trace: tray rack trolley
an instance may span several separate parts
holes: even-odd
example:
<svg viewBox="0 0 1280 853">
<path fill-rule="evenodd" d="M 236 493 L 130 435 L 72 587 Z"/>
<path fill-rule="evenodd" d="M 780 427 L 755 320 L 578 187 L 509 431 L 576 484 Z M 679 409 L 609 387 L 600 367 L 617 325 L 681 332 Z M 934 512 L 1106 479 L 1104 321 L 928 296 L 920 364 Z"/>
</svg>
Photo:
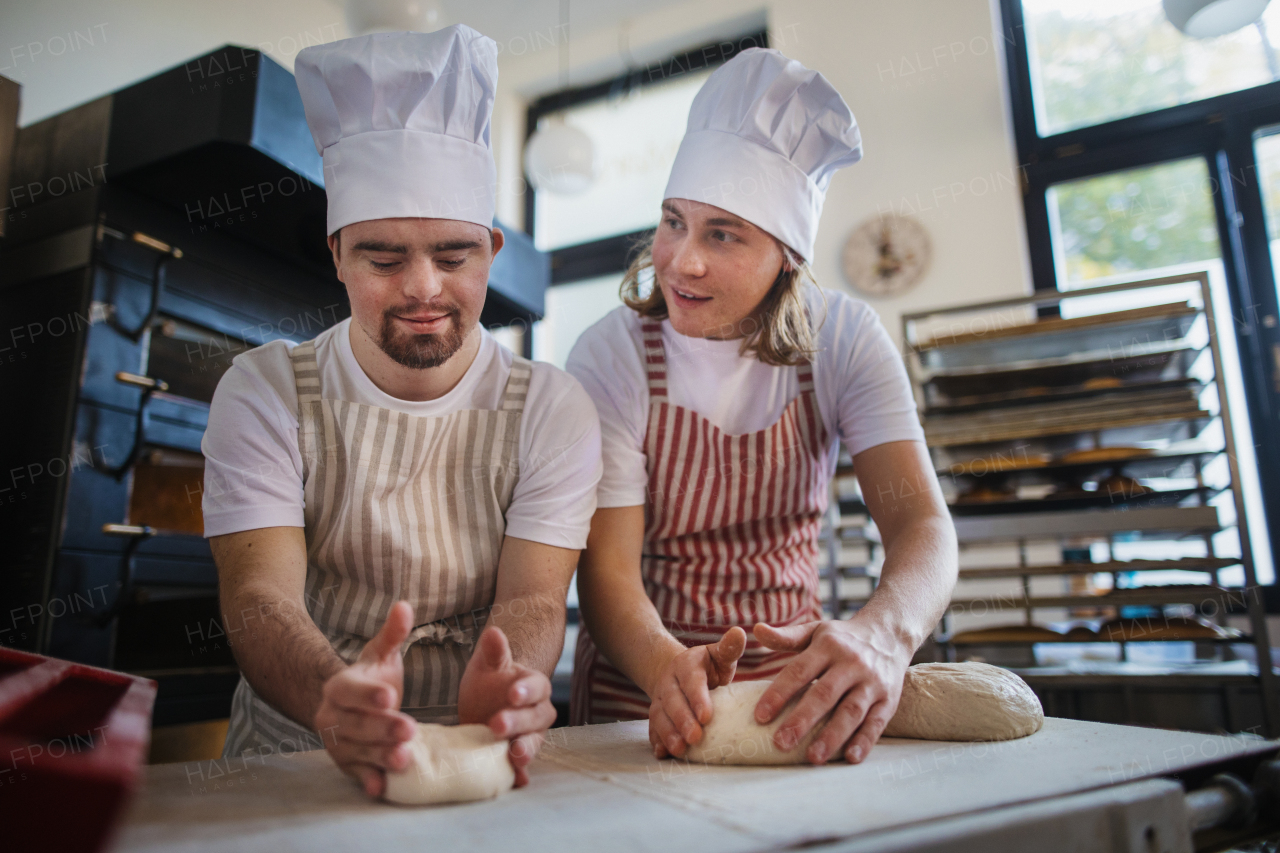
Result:
<svg viewBox="0 0 1280 853">
<path fill-rule="evenodd" d="M 1095 718 L 1103 700 L 1078 691 L 1110 691 L 1113 716 L 1172 727 L 1264 730 L 1274 737 L 1280 724 L 1276 679 L 1248 528 L 1231 407 L 1223 385 L 1224 359 L 1208 274 L 1201 272 L 1075 291 L 1057 291 L 903 315 L 903 351 L 933 460 L 955 521 L 962 554 L 959 589 L 935 636 L 948 660 L 979 657 L 1014 668 L 1040 693 L 1049 714 Z M 1218 639 L 1197 640 L 1197 662 L 1163 668 L 1126 664 L 1131 644 L 1148 636 L 1116 627 L 1083 642 L 1118 643 L 1121 660 L 1110 668 L 1036 665 L 1040 640 L 965 644 L 954 624 L 958 616 L 1012 611 L 1030 626 L 1047 611 L 1114 618 L 1136 613 L 1167 624 L 1171 612 L 1224 624 L 1230 616 L 1247 616 L 1248 632 L 1223 628 Z M 970 565 L 964 554 L 995 546 L 1006 549 L 998 565 Z M 1018 584 L 1016 591 L 970 597 L 963 589 L 1001 580 Z M 1130 584 L 1170 569 L 1198 584 Z M 1095 579 L 1109 573 L 1111 590 L 1091 588 Z M 1195 709 L 1171 710 L 1178 694 Z M 1146 547 L 1153 558 L 1135 558 Z"/>
</svg>

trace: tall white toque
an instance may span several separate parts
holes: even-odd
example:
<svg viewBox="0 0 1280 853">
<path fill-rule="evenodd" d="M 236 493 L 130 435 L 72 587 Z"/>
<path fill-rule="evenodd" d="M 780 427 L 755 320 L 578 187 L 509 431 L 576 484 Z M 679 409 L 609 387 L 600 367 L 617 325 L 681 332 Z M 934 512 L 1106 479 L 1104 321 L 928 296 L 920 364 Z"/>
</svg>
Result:
<svg viewBox="0 0 1280 853">
<path fill-rule="evenodd" d="M 496 170 L 491 148 L 491 120 L 497 76 L 497 47 L 493 40 L 464 25 L 453 25 L 432 33 L 377 33 L 306 48 L 297 55 L 295 73 L 310 130 L 322 158 L 328 203 L 327 227 L 329 235 L 350 223 L 383 218 L 408 217 L 455 219 L 491 227 L 495 208 Z"/>
<path fill-rule="evenodd" d="M 852 112 L 832 85 L 820 74 L 772 49 L 746 49 L 712 73 L 693 101 L 684 138 L 678 150 L 664 196 L 708 203 L 744 218 L 778 238 L 808 261 L 812 261 L 817 228 L 827 188 L 835 170 L 858 162 L 862 156 L 861 137 Z"/>
</svg>

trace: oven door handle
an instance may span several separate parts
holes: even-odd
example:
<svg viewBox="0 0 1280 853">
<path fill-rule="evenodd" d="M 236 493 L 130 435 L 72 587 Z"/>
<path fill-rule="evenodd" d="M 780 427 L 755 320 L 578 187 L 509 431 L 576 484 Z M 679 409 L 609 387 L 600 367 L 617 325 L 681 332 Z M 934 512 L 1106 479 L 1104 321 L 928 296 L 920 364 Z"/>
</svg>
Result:
<svg viewBox="0 0 1280 853">
<path fill-rule="evenodd" d="M 144 435 L 146 408 L 152 394 L 157 391 L 167 391 L 169 387 L 165 380 L 131 373 L 124 371 L 118 371 L 115 376 L 118 382 L 143 389 L 135 420 L 134 435 L 130 452 L 119 466 L 96 466 L 101 471 L 120 481 L 136 462 L 145 444 Z"/>
<path fill-rule="evenodd" d="M 126 235 L 104 225 L 99 228 L 100 236 L 108 235 L 121 239 L 131 239 L 138 244 L 146 246 L 160 253 L 154 264 L 150 284 L 149 308 L 146 315 L 136 328 L 130 329 L 119 321 L 114 305 L 110 307 L 106 320 L 107 324 L 123 336 L 134 342 L 138 342 L 155 321 L 164 289 L 164 274 L 169 260 L 183 258 L 182 250 L 141 232 Z"/>
<path fill-rule="evenodd" d="M 104 535 L 129 537 L 122 555 L 119 571 L 119 588 L 113 604 L 105 611 L 94 616 L 93 623 L 100 628 L 104 628 L 117 618 L 132 594 L 133 584 L 133 564 L 135 552 L 142 542 L 155 535 L 157 531 L 150 526 L 107 523 L 101 529 Z"/>
</svg>

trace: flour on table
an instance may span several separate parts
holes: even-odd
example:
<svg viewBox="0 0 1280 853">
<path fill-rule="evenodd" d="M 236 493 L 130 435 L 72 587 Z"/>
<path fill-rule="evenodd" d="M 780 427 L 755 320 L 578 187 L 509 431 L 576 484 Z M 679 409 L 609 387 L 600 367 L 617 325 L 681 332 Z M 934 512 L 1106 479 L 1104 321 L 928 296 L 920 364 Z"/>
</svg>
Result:
<svg viewBox="0 0 1280 853">
<path fill-rule="evenodd" d="M 1000 668 L 980 662 L 923 664 L 908 668 L 898 708 L 883 736 L 929 740 L 974 741 L 1009 740 L 1038 732 L 1045 718 L 1037 696 L 1019 676 Z M 702 741 L 686 750 L 686 760 L 711 764 L 754 765 L 803 764 L 808 746 L 817 738 L 830 715 L 824 716 L 805 737 L 790 750 L 778 750 L 773 743 L 773 735 L 801 698 L 796 696 L 769 724 L 759 725 L 754 718 L 756 704 L 770 685 L 770 681 L 743 681 L 717 688 L 710 693 L 714 712 L 710 723 L 704 727 Z"/>
<path fill-rule="evenodd" d="M 514 786 L 515 774 L 508 758 L 508 742 L 495 737 L 487 726 L 474 724 L 453 726 L 419 723 L 414 737 L 409 741 L 411 760 L 405 771 L 387 772 L 385 799 L 391 802 L 413 805 L 473 801 L 495 797 Z"/>
</svg>

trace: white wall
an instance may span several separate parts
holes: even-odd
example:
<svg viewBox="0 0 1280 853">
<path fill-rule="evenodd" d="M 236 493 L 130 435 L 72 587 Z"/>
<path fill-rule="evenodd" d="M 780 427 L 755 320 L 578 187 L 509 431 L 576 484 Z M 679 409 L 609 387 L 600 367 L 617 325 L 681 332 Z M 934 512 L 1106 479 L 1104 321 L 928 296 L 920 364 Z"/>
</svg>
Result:
<svg viewBox="0 0 1280 853">
<path fill-rule="evenodd" d="M 783 50 L 827 76 L 850 104 L 862 130 L 865 153 L 862 162 L 837 174 L 829 191 L 817 246 L 816 276 L 824 283 L 840 282 L 839 253 L 846 235 L 858 222 L 888 210 L 917 215 L 931 233 L 934 251 L 933 267 L 916 289 L 894 300 L 871 300 L 896 339 L 900 332 L 899 315 L 905 311 L 1020 295 L 1031 290 L 1016 154 L 1004 106 L 999 54 L 994 45 L 988 0 L 900 0 L 896 2 L 813 0 L 779 5 L 770 23 L 778 31 L 794 24 L 795 44 Z M 843 9 L 845 24 L 832 26 L 833 18 Z"/>
</svg>

